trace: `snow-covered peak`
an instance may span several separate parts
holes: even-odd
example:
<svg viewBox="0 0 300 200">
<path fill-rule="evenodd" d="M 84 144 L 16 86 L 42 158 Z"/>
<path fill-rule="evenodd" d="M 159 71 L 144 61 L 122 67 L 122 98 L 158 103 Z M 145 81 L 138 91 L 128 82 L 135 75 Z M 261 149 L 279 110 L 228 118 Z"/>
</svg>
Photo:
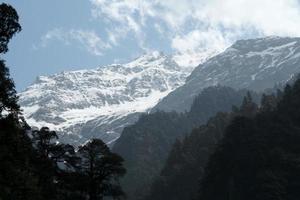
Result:
<svg viewBox="0 0 300 200">
<path fill-rule="evenodd" d="M 177 71 L 182 69 L 181 68 L 174 60 L 171 56 L 168 56 L 163 53 L 164 52 L 155 51 L 153 52 L 147 53 L 139 57 L 133 61 L 124 65 L 128 68 L 153 68 L 158 67 L 162 69 L 173 70 Z"/>
<path fill-rule="evenodd" d="M 262 91 L 267 88 L 272 88 L 276 84 L 283 84 L 296 74 L 300 73 L 300 38 L 296 38 L 272 36 L 271 37 L 243 40 L 239 40 L 223 52 L 209 59 L 208 61 L 201 64 L 195 69 L 187 79 L 186 83 L 171 93 L 158 104 L 154 110 L 163 110 L 167 111 L 171 110 L 182 111 L 188 110 L 195 96 L 200 93 L 203 88 L 218 84 L 228 86 L 239 89 L 244 88 L 253 90 Z"/>
<path fill-rule="evenodd" d="M 52 129 L 62 131 L 69 131 L 71 127 L 76 126 L 78 130 L 72 129 L 73 134 L 78 134 L 81 128 L 77 125 L 87 123 L 92 120 L 101 119 L 103 120 L 97 124 L 105 123 L 109 124 L 130 114 L 144 112 L 156 105 L 159 100 L 175 89 L 183 84 L 190 72 L 184 68 L 179 66 L 172 58 L 159 52 L 152 52 L 144 55 L 127 64 L 116 64 L 99 67 L 95 69 L 87 70 L 68 71 L 48 76 L 41 76 L 30 86 L 25 91 L 20 94 L 20 103 L 24 112 L 25 117 L 30 125 L 39 127 L 43 126 L 47 126 Z M 116 138 L 109 138 L 107 142 L 111 140 Z"/>
<path fill-rule="evenodd" d="M 140 62 L 138 63 L 150 62 L 154 60 L 158 60 L 163 58 L 167 58 L 167 57 L 163 52 L 159 51 L 151 51 L 153 52 L 149 52 L 145 53 L 141 56 L 135 59 L 133 62 Z"/>
</svg>

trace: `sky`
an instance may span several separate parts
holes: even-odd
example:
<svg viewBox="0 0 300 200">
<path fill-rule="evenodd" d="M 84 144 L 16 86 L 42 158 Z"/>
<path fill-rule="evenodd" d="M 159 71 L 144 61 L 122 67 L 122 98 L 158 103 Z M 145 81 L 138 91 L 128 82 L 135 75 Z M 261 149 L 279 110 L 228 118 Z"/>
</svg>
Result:
<svg viewBox="0 0 300 200">
<path fill-rule="evenodd" d="M 9 51 L 4 57 L 10 70 L 18 91 L 22 91 L 33 82 L 40 75 L 49 75 L 63 71 L 83 69 L 90 69 L 105 65 L 116 63 L 125 63 L 145 53 L 155 51 L 161 51 L 167 54 L 176 54 L 178 63 L 185 66 L 192 65 L 196 66 L 203 56 L 208 54 L 222 51 L 237 40 L 275 35 L 296 37 L 300 35 L 300 5 L 299 0 L 50 0 L 0 0 L 13 6 L 19 14 L 22 31 L 12 39 L 9 45 Z"/>
</svg>

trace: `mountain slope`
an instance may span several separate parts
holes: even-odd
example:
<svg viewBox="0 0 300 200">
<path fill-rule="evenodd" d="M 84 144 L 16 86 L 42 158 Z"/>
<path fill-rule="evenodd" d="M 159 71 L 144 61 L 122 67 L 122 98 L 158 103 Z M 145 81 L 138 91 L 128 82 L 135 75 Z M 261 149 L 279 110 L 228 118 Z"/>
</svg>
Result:
<svg viewBox="0 0 300 200">
<path fill-rule="evenodd" d="M 198 66 L 187 79 L 186 83 L 171 93 L 160 102 L 158 104 L 153 110 L 173 111 L 173 110 L 182 112 L 189 109 L 192 102 L 196 95 L 199 94 L 202 89 L 217 84 L 228 86 L 238 89 L 244 88 L 248 89 L 261 91 L 267 88 L 271 88 L 276 84 L 283 84 L 289 80 L 294 74 L 300 72 L 300 38 L 266 37 L 268 38 L 263 38 L 238 41 L 222 53 L 213 57 L 206 62 Z"/>
<path fill-rule="evenodd" d="M 208 118 L 214 115 L 219 111 L 230 111 L 233 105 L 241 105 L 243 98 L 247 93 L 246 89 L 237 91 L 228 87 L 217 86 L 204 89 L 195 99 L 190 112 L 179 114 L 175 112 L 158 112 L 145 114 L 134 124 L 125 128 L 122 133 L 121 137 L 118 139 L 113 147 L 113 151 L 119 154 L 124 158 L 125 162 L 124 164 L 127 170 L 126 174 L 122 180 L 122 186 L 128 197 L 130 200 L 139 199 L 148 193 L 152 182 L 159 173 L 163 166 L 167 158 L 169 152 L 176 139 L 185 137 L 192 129 L 201 125 L 207 122 Z M 259 94 L 251 93 L 255 100 L 259 99 Z"/>
<path fill-rule="evenodd" d="M 158 103 L 158 101 L 170 92 L 183 84 L 190 71 L 192 70 L 178 66 L 172 58 L 157 52 L 153 52 L 142 56 L 132 62 L 122 65 L 113 65 L 105 66 L 92 70 L 84 70 L 64 72 L 50 76 L 44 76 L 38 77 L 34 84 L 27 88 L 24 92 L 20 93 L 20 105 L 24 111 L 24 115 L 29 124 L 37 127 L 46 126 L 61 133 L 62 140 L 74 144 L 80 144 L 93 137 L 97 137 L 102 139 L 108 143 L 112 142 L 118 138 L 124 126 L 134 123 L 137 119 L 140 113 L 148 110 Z"/>
<path fill-rule="evenodd" d="M 295 200 L 299 199 L 300 193 L 300 167 L 299 162 L 300 152 L 299 148 L 300 138 L 300 126 L 299 122 L 300 116 L 300 79 L 293 84 L 286 87 L 284 91 L 280 93 L 279 97 L 272 96 L 273 102 L 265 101 L 256 116 L 248 117 L 235 117 L 224 132 L 224 137 L 219 143 L 214 152 L 210 158 L 205 170 L 203 178 L 199 183 L 197 199 L 207 200 L 212 199 L 222 200 L 229 199 L 242 200 L 265 199 L 284 199 Z"/>
<path fill-rule="evenodd" d="M 196 199 L 199 189 L 199 181 L 203 177 L 204 173 L 203 173 L 209 157 L 214 151 L 218 143 L 223 137 L 224 131 L 234 118 L 238 116 L 254 116 L 258 110 L 258 105 L 254 102 L 252 97 L 247 94 L 242 103 L 237 105 L 242 105 L 240 106 L 235 106 L 230 113 L 228 108 L 226 112 L 219 112 L 214 116 L 209 119 L 207 123 L 195 129 L 181 141 L 177 140 L 172 147 L 172 148 L 160 173 L 152 184 L 149 196 L 144 200 L 162 200 L 166 199 L 179 200 L 187 200 Z M 263 105 L 268 105 L 263 107 L 263 110 L 272 109 L 274 104 L 276 106 L 276 100 L 275 95 L 271 94 L 272 95 L 263 95 L 262 99 Z M 197 111 L 197 100 L 196 98 L 191 110 Z M 220 98 L 220 102 L 226 98 Z M 234 99 L 226 99 L 230 101 Z"/>
</svg>

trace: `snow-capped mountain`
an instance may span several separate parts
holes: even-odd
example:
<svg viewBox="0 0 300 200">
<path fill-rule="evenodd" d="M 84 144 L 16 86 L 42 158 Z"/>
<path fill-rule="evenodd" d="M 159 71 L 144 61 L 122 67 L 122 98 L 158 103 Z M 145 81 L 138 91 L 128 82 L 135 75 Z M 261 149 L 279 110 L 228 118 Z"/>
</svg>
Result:
<svg viewBox="0 0 300 200">
<path fill-rule="evenodd" d="M 105 142 L 110 143 L 118 138 L 124 126 L 134 123 L 137 119 L 140 113 L 148 111 L 169 93 L 183 84 L 186 78 L 191 72 L 192 68 L 181 67 L 170 57 L 158 52 L 154 52 L 142 56 L 127 64 L 117 64 L 105 66 L 92 70 L 84 70 L 64 72 L 50 76 L 39 76 L 36 81 L 23 92 L 19 94 L 20 98 L 19 102 L 24 112 L 24 116 L 29 124 L 36 127 L 46 126 L 59 132 L 62 140 L 76 145 L 80 144 L 93 137 L 102 138 Z"/>
<path fill-rule="evenodd" d="M 300 38 L 276 37 L 268 37 L 264 38 L 242 40 L 238 41 L 222 53 L 211 58 L 196 68 L 187 79 L 186 83 L 172 92 L 160 102 L 158 104 L 153 110 L 160 110 L 169 111 L 173 110 L 182 112 L 189 109 L 194 97 L 201 92 L 203 88 L 217 84 L 228 86 L 239 89 L 243 88 L 261 91 L 267 88 L 272 88 L 276 84 L 283 84 L 290 80 L 293 75 L 300 73 Z"/>
</svg>

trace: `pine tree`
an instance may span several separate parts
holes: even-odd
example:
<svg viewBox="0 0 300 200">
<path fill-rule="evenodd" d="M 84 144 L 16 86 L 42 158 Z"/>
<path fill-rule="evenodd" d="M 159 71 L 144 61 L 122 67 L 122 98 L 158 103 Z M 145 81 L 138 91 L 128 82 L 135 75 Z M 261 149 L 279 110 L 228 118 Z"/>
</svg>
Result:
<svg viewBox="0 0 300 200">
<path fill-rule="evenodd" d="M 33 139 L 32 139 L 35 146 L 39 153 L 41 158 L 47 159 L 49 158 L 51 151 L 54 147 L 55 145 L 54 140 L 57 140 L 58 138 L 58 137 L 55 131 L 49 131 L 51 130 L 47 127 L 43 127 L 39 130 L 33 130 L 32 133 Z"/>
<path fill-rule="evenodd" d="M 111 152 L 104 142 L 98 139 L 94 139 L 89 142 L 83 146 L 79 147 L 78 155 L 81 159 L 80 172 L 86 176 L 86 185 L 82 185 L 83 188 L 85 188 L 90 200 L 98 200 L 102 199 L 106 196 L 111 196 L 114 198 L 124 196 L 124 194 L 119 184 L 118 179 L 125 174 L 126 170 L 123 166 L 123 160 L 120 156 L 116 154 Z"/>
<path fill-rule="evenodd" d="M 3 111 L 6 111 L 10 113 L 15 113 L 15 114 L 19 112 L 19 106 L 17 103 L 18 98 L 17 97 L 15 88 L 14 83 L 9 76 L 9 70 L 6 66 L 4 60 L 0 59 L 0 117 L 3 117 Z M 21 27 L 18 21 L 19 19 L 18 15 L 15 9 L 9 5 L 2 3 L 0 6 L 0 54 L 6 53 L 8 50 L 8 44 L 11 38 L 17 33 L 21 31 Z"/>
<path fill-rule="evenodd" d="M 32 163 L 35 152 L 31 145 L 31 142 L 27 134 L 27 126 L 20 122 L 21 120 L 18 115 L 20 111 L 17 101 L 17 97 L 15 87 L 13 82 L 9 75 L 9 70 L 5 65 L 5 61 L 0 58 L 0 164 L 0 200 L 12 200 L 10 199 L 18 200 L 34 200 L 41 199 L 40 189 L 38 185 L 38 178 L 35 172 L 35 169 Z M 8 44 L 10 40 L 15 34 L 21 30 L 21 26 L 18 22 L 18 16 L 16 10 L 12 7 L 4 3 L 0 4 L 0 54 L 6 53 L 8 50 Z"/>
<path fill-rule="evenodd" d="M 46 127 L 44 127 L 39 130 L 32 130 L 32 141 L 36 151 L 36 156 L 34 161 L 35 163 L 35 167 L 37 171 L 39 179 L 38 182 L 42 190 L 42 194 L 44 199 L 56 199 L 56 194 L 57 192 L 55 184 L 56 182 L 56 175 L 57 169 L 56 156 L 55 158 L 53 152 L 55 149 L 55 144 L 53 140 L 58 138 L 56 132 L 52 131 Z"/>
<path fill-rule="evenodd" d="M 258 110 L 258 108 L 257 104 L 253 102 L 252 96 L 250 92 L 247 92 L 247 94 L 244 98 L 240 109 L 240 114 L 243 116 L 250 117 L 254 117 L 256 114 Z"/>
<path fill-rule="evenodd" d="M 19 23 L 19 17 L 15 9 L 11 6 L 7 4 L 3 3 L 0 6 L 0 54 L 5 53 L 8 51 L 8 44 L 11 38 L 17 33 L 21 31 L 21 26 Z"/>
<path fill-rule="evenodd" d="M 262 97 L 261 102 L 261 106 L 260 108 L 261 112 L 270 112 L 275 110 L 277 105 L 277 100 L 275 96 L 276 95 L 271 94 L 269 95 L 263 94 Z"/>
<path fill-rule="evenodd" d="M 32 200 L 41 199 L 41 195 L 40 188 L 38 184 L 38 177 L 35 172 L 35 169 L 32 163 L 33 158 L 35 153 L 33 148 L 32 148 L 30 139 L 27 136 L 27 130 L 23 128 L 15 118 L 11 114 L 5 118 L 0 119 L 0 199 L 3 200 Z"/>
</svg>

